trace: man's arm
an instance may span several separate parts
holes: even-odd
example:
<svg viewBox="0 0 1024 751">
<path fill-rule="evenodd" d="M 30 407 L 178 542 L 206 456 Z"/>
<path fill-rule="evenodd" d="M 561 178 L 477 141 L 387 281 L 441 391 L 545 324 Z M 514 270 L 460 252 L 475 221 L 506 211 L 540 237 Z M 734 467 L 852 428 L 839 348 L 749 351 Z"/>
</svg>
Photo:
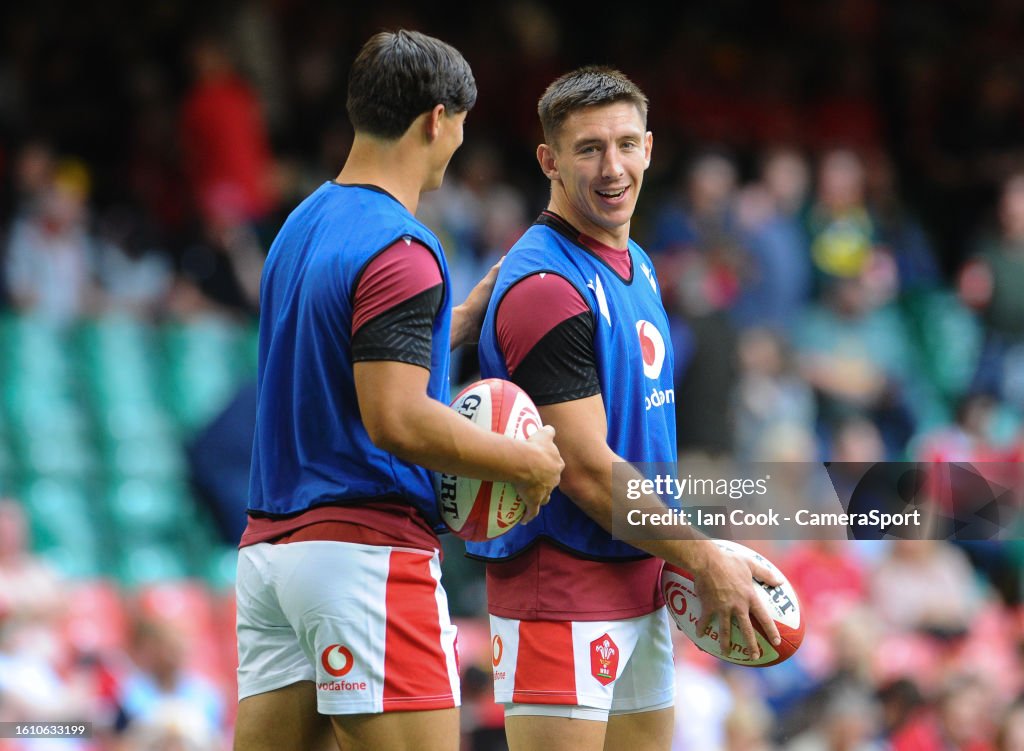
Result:
<svg viewBox="0 0 1024 751">
<path fill-rule="evenodd" d="M 534 274 L 512 286 L 498 309 L 496 327 L 499 344 L 513 380 L 532 396 L 545 423 L 556 427 L 556 442 L 565 464 L 559 488 L 598 524 L 611 533 L 612 507 L 612 469 L 615 462 L 625 462 L 607 445 L 607 419 L 596 368 L 593 315 L 575 288 L 565 279 L 553 274 Z M 693 539 L 635 543 L 638 548 L 693 572 L 705 608 L 699 628 L 703 629 L 715 618 L 721 625 L 734 616 L 751 645 L 755 643 L 750 619 L 751 613 L 763 623 L 771 640 L 777 639 L 776 627 L 755 594 L 751 574 L 771 584 L 779 583 L 768 571 L 722 551 L 698 532 L 692 531 Z M 647 509 L 662 502 L 655 497 L 637 501 L 638 508 L 646 502 Z M 732 644 L 726 640 L 723 644 L 726 655 Z M 731 630 L 723 628 L 727 640 Z"/>
<path fill-rule="evenodd" d="M 562 464 L 552 440 L 553 431 L 549 428 L 540 431 L 527 442 L 517 441 L 479 428 L 427 394 L 432 356 L 432 328 L 442 296 L 442 278 L 435 257 L 424 245 L 400 240 L 371 261 L 362 273 L 353 296 L 352 350 L 356 395 L 364 425 L 374 444 L 406 461 L 431 469 L 487 480 L 513 481 L 526 503 L 525 521 L 533 518 L 557 484 Z"/>
<path fill-rule="evenodd" d="M 524 522 L 533 519 L 558 482 L 563 465 L 553 441 L 554 431 L 550 426 L 540 429 L 527 441 L 514 440 L 482 429 L 426 394 L 430 371 L 417 365 L 389 360 L 358 361 L 354 368 L 356 392 L 364 425 L 374 444 L 406 461 L 431 469 L 486 480 L 511 480 L 527 505 Z"/>
<path fill-rule="evenodd" d="M 463 345 L 472 345 L 477 343 L 485 314 L 503 258 L 496 263 L 473 289 L 462 304 L 453 307 L 451 321 L 451 350 Z"/>
<path fill-rule="evenodd" d="M 735 619 L 748 644 L 756 644 L 751 617 L 758 618 L 773 645 L 780 640 L 772 617 L 756 594 L 751 582 L 751 575 L 770 584 L 780 583 L 766 567 L 721 551 L 696 529 L 684 527 L 692 539 L 640 541 L 630 543 L 653 555 L 691 571 L 704 609 L 697 629 L 700 634 L 713 620 L 717 622 L 723 635 L 722 652 L 727 655 L 731 648 L 731 630 L 723 626 Z M 586 398 L 537 407 L 544 423 L 555 427 L 557 445 L 565 464 L 559 488 L 589 516 L 610 533 L 612 524 L 612 469 L 615 462 L 625 462 L 608 447 L 606 440 L 606 415 L 602 397 L 598 394 Z M 662 504 L 658 498 L 642 498 L 634 503 L 639 508 Z"/>
</svg>

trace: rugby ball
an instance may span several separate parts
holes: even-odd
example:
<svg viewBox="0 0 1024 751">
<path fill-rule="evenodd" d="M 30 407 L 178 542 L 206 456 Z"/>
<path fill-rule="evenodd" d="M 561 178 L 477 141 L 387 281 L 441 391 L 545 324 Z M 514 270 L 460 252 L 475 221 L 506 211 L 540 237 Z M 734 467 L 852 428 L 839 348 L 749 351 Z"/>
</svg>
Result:
<svg viewBox="0 0 1024 751">
<path fill-rule="evenodd" d="M 761 624 L 754 618 L 752 622 L 762 654 L 758 658 L 755 650 L 747 643 L 738 627 L 732 623 L 731 650 L 729 655 L 721 655 L 719 624 L 714 620 L 702 635 L 697 634 L 696 625 L 702 614 L 701 603 L 695 591 L 693 576 L 685 570 L 666 562 L 662 568 L 661 587 L 670 614 L 678 627 L 699 648 L 714 656 L 735 664 L 756 667 L 765 667 L 777 664 L 791 657 L 798 649 L 803 639 L 804 627 L 800 606 L 795 590 L 777 567 L 758 553 L 734 541 L 714 540 L 719 547 L 749 559 L 753 559 L 775 572 L 782 580 L 781 584 L 773 587 L 754 580 L 756 592 L 773 618 L 781 637 L 780 645 L 774 647 L 765 636 Z"/>
<path fill-rule="evenodd" d="M 442 473 L 437 476 L 439 509 L 444 522 L 454 534 L 465 540 L 482 541 L 493 539 L 511 530 L 522 518 L 525 506 L 511 482 L 487 481 Z M 491 378 L 472 383 L 457 395 L 450 406 L 457 412 L 486 430 L 499 433 L 514 439 L 528 439 L 542 424 L 536 408 L 529 396 L 519 387 L 506 380 Z"/>
</svg>

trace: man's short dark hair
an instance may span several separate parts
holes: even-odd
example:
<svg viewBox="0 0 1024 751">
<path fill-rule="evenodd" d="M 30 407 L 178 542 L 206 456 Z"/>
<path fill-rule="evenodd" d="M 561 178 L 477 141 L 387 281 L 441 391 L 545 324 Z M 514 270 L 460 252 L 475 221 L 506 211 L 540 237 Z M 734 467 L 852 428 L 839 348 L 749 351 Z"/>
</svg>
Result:
<svg viewBox="0 0 1024 751">
<path fill-rule="evenodd" d="M 476 102 L 477 89 L 469 64 L 456 49 L 439 40 L 415 31 L 380 32 L 368 40 L 354 62 L 349 75 L 347 103 L 348 115 L 356 131 L 387 139 L 396 139 L 402 136 L 417 117 L 442 103 L 451 115 L 469 111 Z"/>
<path fill-rule="evenodd" d="M 561 76 L 547 88 L 538 103 L 538 111 L 546 142 L 552 145 L 560 127 L 571 114 L 581 109 L 624 101 L 634 104 L 646 126 L 648 106 L 648 99 L 636 84 L 621 72 L 613 68 L 600 66 L 586 66 Z"/>
</svg>

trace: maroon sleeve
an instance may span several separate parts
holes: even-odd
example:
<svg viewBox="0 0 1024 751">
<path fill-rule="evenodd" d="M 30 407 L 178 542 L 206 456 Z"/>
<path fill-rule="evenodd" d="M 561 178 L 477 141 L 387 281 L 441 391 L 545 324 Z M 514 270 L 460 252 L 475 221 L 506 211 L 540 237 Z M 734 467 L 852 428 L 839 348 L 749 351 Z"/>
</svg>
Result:
<svg viewBox="0 0 1024 751">
<path fill-rule="evenodd" d="M 509 371 L 511 380 L 524 389 L 538 405 L 553 404 L 573 400 L 600 393 L 593 342 L 594 330 L 593 314 L 576 288 L 563 277 L 549 273 L 539 273 L 524 278 L 509 289 L 499 305 L 496 317 L 496 335 Z"/>
<path fill-rule="evenodd" d="M 368 263 L 357 281 L 354 296 L 352 328 L 352 354 L 354 362 L 383 360 L 404 362 L 430 368 L 433 326 L 443 295 L 443 285 L 438 263 L 429 249 L 414 241 L 403 239 L 384 250 Z"/>
<path fill-rule="evenodd" d="M 382 251 L 367 264 L 357 281 L 353 304 L 352 334 L 356 333 L 365 323 L 398 304 L 433 287 L 442 283 L 440 268 L 432 252 L 422 244 L 409 238 L 403 238 Z"/>
</svg>

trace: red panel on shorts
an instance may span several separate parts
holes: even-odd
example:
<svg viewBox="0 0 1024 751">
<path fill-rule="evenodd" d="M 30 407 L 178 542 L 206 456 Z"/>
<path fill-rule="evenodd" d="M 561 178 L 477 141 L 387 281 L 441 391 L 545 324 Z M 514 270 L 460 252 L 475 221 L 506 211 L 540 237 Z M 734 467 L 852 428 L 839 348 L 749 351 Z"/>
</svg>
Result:
<svg viewBox="0 0 1024 751">
<path fill-rule="evenodd" d="M 572 635 L 572 624 L 568 622 L 538 621 L 521 621 L 519 625 L 519 647 L 514 682 L 513 701 L 518 703 L 539 704 L 578 704 L 576 689 Z"/>
<path fill-rule="evenodd" d="M 383 693 L 383 711 L 443 709 L 453 707 L 454 703 L 445 655 L 442 646 L 435 585 L 429 569 L 430 557 L 422 554 L 395 551 L 391 554 L 386 593 L 387 620 L 385 642 L 385 667 Z"/>
</svg>

